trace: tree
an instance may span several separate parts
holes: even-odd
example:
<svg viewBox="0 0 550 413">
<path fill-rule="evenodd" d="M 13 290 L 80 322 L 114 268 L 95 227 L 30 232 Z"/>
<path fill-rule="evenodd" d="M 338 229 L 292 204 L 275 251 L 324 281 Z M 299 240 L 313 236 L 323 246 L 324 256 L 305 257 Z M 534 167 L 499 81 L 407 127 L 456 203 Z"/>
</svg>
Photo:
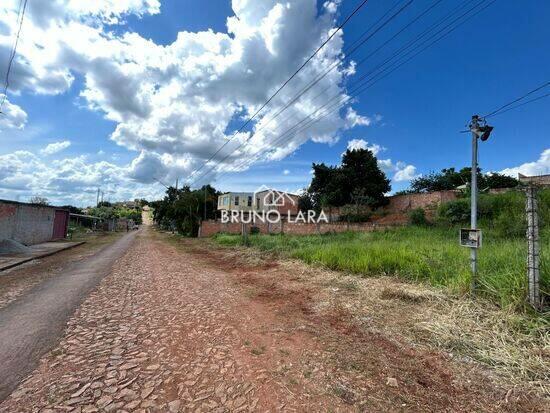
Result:
<svg viewBox="0 0 550 413">
<path fill-rule="evenodd" d="M 192 236 L 197 236 L 200 221 L 205 218 L 210 219 L 215 218 L 217 206 L 217 198 L 219 193 L 216 189 L 209 185 L 205 185 L 201 189 L 195 190 L 191 190 L 188 186 L 178 189 L 171 187 L 167 189 L 165 197 L 161 200 L 149 203 L 153 208 L 153 214 L 155 222 L 162 228 L 175 230 L 185 235 Z"/>
<path fill-rule="evenodd" d="M 39 196 L 32 196 L 29 201 L 32 204 L 45 205 L 49 205 L 49 202 L 47 198 Z"/>
<path fill-rule="evenodd" d="M 438 173 L 433 172 L 427 175 L 416 178 L 411 181 L 410 190 L 402 192 L 405 193 L 420 193 L 455 189 L 461 185 L 470 184 L 471 178 L 471 167 L 464 167 L 458 171 L 454 168 L 449 168 L 443 169 Z M 516 187 L 519 183 L 518 179 L 497 173 L 482 174 L 479 168 L 477 172 L 478 186 L 481 190 L 489 189 L 506 188 Z"/>
<path fill-rule="evenodd" d="M 367 149 L 348 150 L 343 154 L 341 166 L 328 166 L 323 163 L 319 164 L 313 164 L 313 179 L 307 191 L 307 200 L 317 209 L 329 206 L 337 207 L 350 204 L 376 206 L 381 205 L 385 199 L 384 194 L 391 190 L 390 182 L 378 165 L 377 160 L 373 153 Z M 306 198 L 304 194 L 302 204 L 306 205 Z"/>
</svg>

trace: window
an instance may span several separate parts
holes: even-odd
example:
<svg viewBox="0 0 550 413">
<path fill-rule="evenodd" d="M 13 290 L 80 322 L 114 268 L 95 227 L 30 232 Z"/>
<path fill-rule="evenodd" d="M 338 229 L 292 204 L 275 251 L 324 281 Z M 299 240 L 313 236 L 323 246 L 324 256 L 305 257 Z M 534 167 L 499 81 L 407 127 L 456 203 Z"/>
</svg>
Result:
<svg viewBox="0 0 550 413">
<path fill-rule="evenodd" d="M 251 207 L 252 205 L 252 196 L 248 196 L 248 207 Z"/>
<path fill-rule="evenodd" d="M 235 206 L 239 206 L 239 196 L 235 196 L 234 199 L 234 204 Z"/>
<path fill-rule="evenodd" d="M 227 197 L 229 196 L 225 196 L 223 199 L 223 203 L 224 205 L 228 205 L 229 198 Z"/>
</svg>

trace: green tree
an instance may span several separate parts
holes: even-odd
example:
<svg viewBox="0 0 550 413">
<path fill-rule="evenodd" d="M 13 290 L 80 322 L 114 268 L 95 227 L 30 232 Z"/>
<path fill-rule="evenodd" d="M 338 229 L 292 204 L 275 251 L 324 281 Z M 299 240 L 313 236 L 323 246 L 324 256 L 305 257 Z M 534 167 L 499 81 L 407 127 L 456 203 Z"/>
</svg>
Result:
<svg viewBox="0 0 550 413">
<path fill-rule="evenodd" d="M 460 186 L 465 185 L 469 185 L 471 180 L 471 167 L 465 167 L 457 171 L 454 167 L 442 169 L 439 173 L 433 172 L 427 175 L 416 178 L 411 181 L 410 189 L 402 193 L 420 193 L 455 189 Z M 491 189 L 516 187 L 519 183 L 518 179 L 497 173 L 493 173 L 483 174 L 479 168 L 477 172 L 478 187 L 482 190 Z"/>
<path fill-rule="evenodd" d="M 384 202 L 384 194 L 391 190 L 390 182 L 378 165 L 377 160 L 372 151 L 365 149 L 348 150 L 342 155 L 342 164 L 338 166 L 328 166 L 323 163 L 319 164 L 313 164 L 313 178 L 307 192 L 309 200 L 314 207 L 318 209 L 322 207 L 332 206 L 336 207 L 351 204 L 377 206 Z"/>
</svg>

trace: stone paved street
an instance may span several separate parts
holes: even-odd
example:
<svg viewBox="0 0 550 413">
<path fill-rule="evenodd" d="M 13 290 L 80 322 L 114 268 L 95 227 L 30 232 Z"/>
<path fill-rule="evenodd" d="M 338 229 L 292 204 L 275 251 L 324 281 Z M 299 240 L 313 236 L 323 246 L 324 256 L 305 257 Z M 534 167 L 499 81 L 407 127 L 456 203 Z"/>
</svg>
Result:
<svg viewBox="0 0 550 413">
<path fill-rule="evenodd" d="M 259 326 L 249 323 L 254 314 L 239 312 L 241 296 L 226 278 L 201 267 L 200 262 L 179 256 L 174 249 L 158 241 L 149 246 L 147 235 L 143 235 L 125 256 L 117 262 L 112 272 L 88 298 L 70 321 L 65 335 L 57 348 L 44 358 L 35 373 L 0 406 L 1 412 L 30 411 L 76 411 L 80 412 L 111 411 L 243 411 L 298 407 L 304 402 L 321 407 L 328 399 L 333 406 L 343 403 L 321 394 L 310 397 L 306 388 L 302 397 L 297 397 L 283 384 L 272 378 L 271 370 L 282 367 L 260 361 L 257 356 L 263 351 L 261 347 L 251 349 L 249 342 L 243 340 L 243 333 Z"/>
</svg>

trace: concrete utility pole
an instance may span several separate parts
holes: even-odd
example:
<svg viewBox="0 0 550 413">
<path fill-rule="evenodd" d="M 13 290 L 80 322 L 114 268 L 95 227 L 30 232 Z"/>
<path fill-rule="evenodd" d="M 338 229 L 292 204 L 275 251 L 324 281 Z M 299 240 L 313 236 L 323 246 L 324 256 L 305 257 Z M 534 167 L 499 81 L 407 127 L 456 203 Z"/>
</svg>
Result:
<svg viewBox="0 0 550 413">
<path fill-rule="evenodd" d="M 539 229 L 538 220 L 537 195 L 537 189 L 532 183 L 526 189 L 526 211 L 528 228 L 527 229 L 528 253 L 527 265 L 528 271 L 528 300 L 531 306 L 536 310 L 541 310 L 542 305 L 540 293 L 540 261 Z"/>
<path fill-rule="evenodd" d="M 487 125 L 486 122 L 477 115 L 473 115 L 469 126 L 472 136 L 472 154 L 471 177 L 471 183 L 470 187 L 471 191 L 471 230 L 477 230 L 477 205 L 478 191 L 477 182 L 478 160 L 478 137 L 483 141 L 487 140 L 493 128 Z M 470 247 L 470 257 L 472 277 L 471 280 L 471 291 L 474 295 L 477 285 L 477 253 L 478 245 Z"/>
<path fill-rule="evenodd" d="M 98 187 L 97 192 L 96 203 L 96 207 L 100 206 L 99 205 L 100 187 L 99 189 Z"/>
</svg>

